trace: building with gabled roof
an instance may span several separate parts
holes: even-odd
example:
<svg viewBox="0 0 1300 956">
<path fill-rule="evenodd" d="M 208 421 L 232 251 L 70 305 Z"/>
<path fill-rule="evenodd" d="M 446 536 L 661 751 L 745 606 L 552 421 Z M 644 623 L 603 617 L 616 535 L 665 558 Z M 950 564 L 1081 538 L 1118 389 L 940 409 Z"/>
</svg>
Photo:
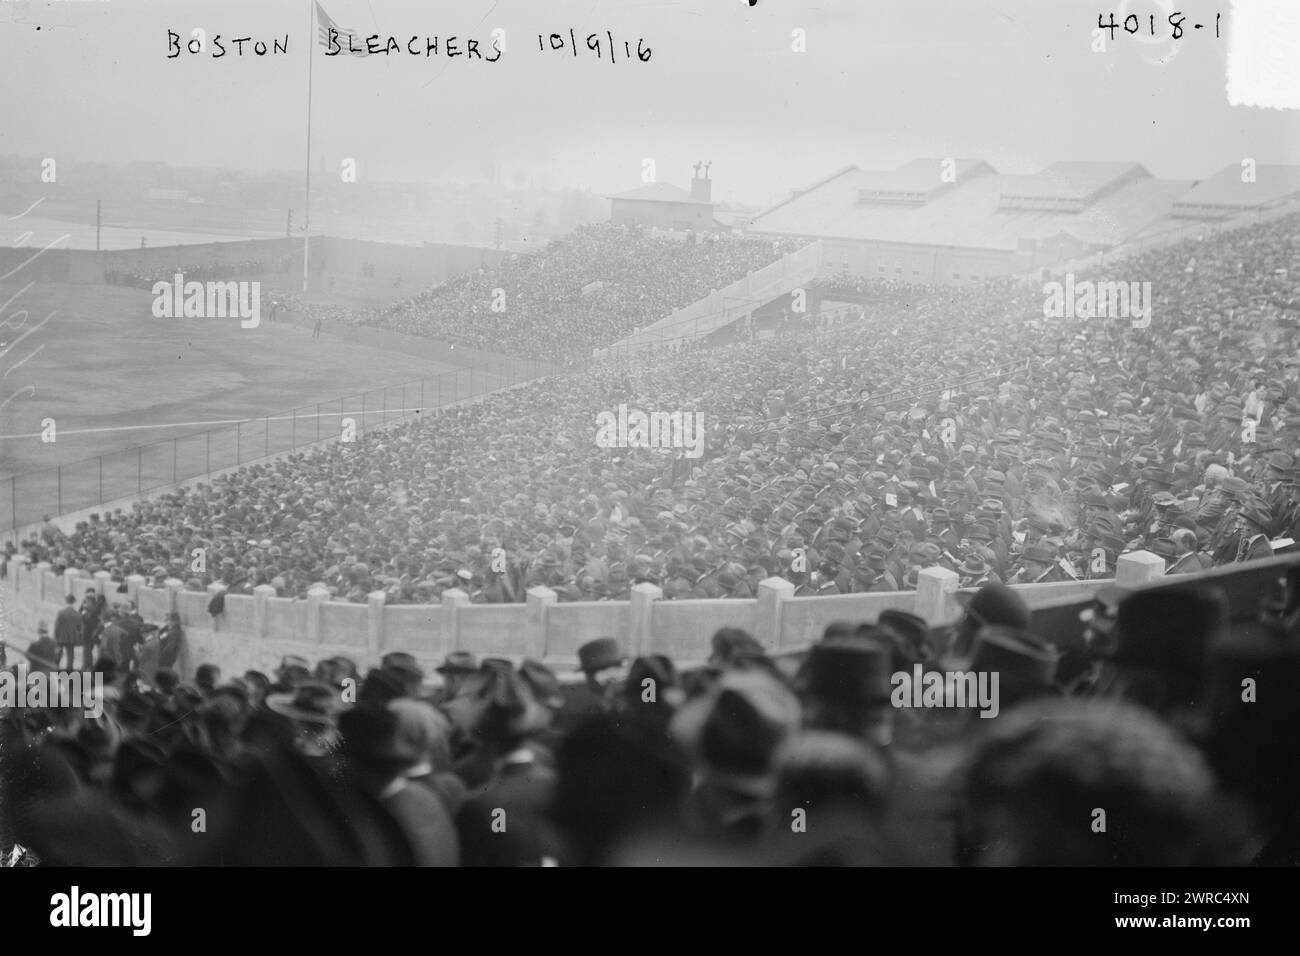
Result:
<svg viewBox="0 0 1300 956">
<path fill-rule="evenodd" d="M 659 182 L 652 183 L 608 197 L 611 202 L 610 222 L 676 231 L 710 231 L 723 227 L 714 218 L 715 203 L 711 200 L 711 179 L 705 164 L 697 164 L 689 192 L 671 184 Z M 704 167 L 704 176 L 700 175 L 700 168 Z"/>
<path fill-rule="evenodd" d="M 868 170 L 847 166 L 752 218 L 749 232 L 823 240 L 825 271 L 929 283 L 966 283 L 990 276 L 1019 273 L 1107 249 L 1144 237 L 1187 227 L 1189 220 L 1216 221 L 1300 196 L 1300 167 L 1259 166 L 1255 183 L 1241 183 L 1241 169 L 1232 166 L 1204 182 L 1157 179 L 1138 162 L 1057 162 L 1031 175 L 1001 174 L 982 160 L 915 159 L 893 170 Z"/>
<path fill-rule="evenodd" d="M 1300 196 L 1300 166 L 1262 165 L 1252 166 L 1248 171 L 1239 165 L 1229 165 L 1209 178 L 1196 183 L 1175 201 L 1171 213 L 1175 218 L 1223 219 L 1249 212 L 1264 209 Z"/>
</svg>

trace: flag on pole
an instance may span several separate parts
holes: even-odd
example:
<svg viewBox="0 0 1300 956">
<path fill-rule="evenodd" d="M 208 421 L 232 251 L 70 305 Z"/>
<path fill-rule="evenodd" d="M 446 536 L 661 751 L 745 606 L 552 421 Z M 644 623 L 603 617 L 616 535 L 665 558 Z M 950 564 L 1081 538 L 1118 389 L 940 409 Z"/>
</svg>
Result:
<svg viewBox="0 0 1300 956">
<path fill-rule="evenodd" d="M 342 27 L 327 14 L 319 2 L 315 2 L 319 43 L 328 50 L 332 48 L 330 39 L 331 35 L 330 31 L 334 30 L 334 42 L 340 48 L 339 52 L 346 53 L 356 56 L 367 56 L 364 40 L 355 31 Z"/>
</svg>

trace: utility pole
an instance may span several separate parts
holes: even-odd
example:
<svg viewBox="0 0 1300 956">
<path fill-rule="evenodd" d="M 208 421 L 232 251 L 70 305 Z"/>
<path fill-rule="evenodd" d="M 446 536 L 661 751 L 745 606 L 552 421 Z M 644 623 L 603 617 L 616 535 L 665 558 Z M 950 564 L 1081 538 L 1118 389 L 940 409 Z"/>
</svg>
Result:
<svg viewBox="0 0 1300 956">
<path fill-rule="evenodd" d="M 501 250 L 503 230 L 503 221 L 501 217 L 497 217 L 495 221 L 495 247 L 497 250 Z"/>
<path fill-rule="evenodd" d="M 308 291 L 310 235 L 310 193 L 311 115 L 312 67 L 314 60 L 315 32 L 317 17 L 316 13 L 317 5 L 314 1 L 309 11 L 308 48 L 308 83 L 306 133 L 305 168 L 304 229 L 304 239 L 302 269 L 302 290 L 304 294 Z"/>
<path fill-rule="evenodd" d="M 101 235 L 101 222 L 102 224 L 101 211 L 102 201 L 97 199 L 96 206 L 96 251 L 100 251 L 101 247 L 100 237 Z"/>
<path fill-rule="evenodd" d="M 285 238 L 291 238 L 293 212 L 291 208 L 287 212 L 287 216 Z"/>
</svg>

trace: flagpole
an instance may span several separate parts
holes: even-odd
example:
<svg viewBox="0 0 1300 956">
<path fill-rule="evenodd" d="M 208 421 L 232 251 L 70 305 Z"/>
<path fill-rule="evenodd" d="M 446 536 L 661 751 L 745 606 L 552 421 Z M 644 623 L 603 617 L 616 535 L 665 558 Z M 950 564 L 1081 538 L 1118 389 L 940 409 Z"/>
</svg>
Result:
<svg viewBox="0 0 1300 956">
<path fill-rule="evenodd" d="M 308 273 L 310 233 L 309 229 L 310 219 L 311 118 L 312 66 L 314 58 L 314 53 L 316 26 L 316 0 L 311 0 L 309 5 L 308 58 L 309 67 L 308 72 L 307 122 L 305 177 L 303 270 L 302 277 L 302 293 L 306 293 L 308 289 Z"/>
</svg>

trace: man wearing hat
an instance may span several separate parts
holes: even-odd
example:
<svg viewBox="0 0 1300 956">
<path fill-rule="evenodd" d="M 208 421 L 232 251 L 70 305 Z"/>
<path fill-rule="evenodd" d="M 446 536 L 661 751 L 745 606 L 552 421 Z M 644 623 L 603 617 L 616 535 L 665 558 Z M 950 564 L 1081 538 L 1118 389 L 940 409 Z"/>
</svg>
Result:
<svg viewBox="0 0 1300 956">
<path fill-rule="evenodd" d="M 931 644 L 929 625 L 918 615 L 898 609 L 887 609 L 878 616 L 876 627 L 881 634 L 887 636 L 893 650 L 893 671 L 910 669 L 916 663 L 926 663 L 934 657 L 934 650 Z"/>
<path fill-rule="evenodd" d="M 1228 598 L 1221 588 L 1212 585 L 1172 584 L 1161 588 L 1142 590 L 1124 596 L 1117 606 L 1113 641 L 1091 691 L 1096 696 L 1126 699 L 1150 708 L 1166 716 L 1184 716 L 1202 702 L 1207 651 L 1227 636 L 1231 627 Z"/>
<path fill-rule="evenodd" d="M 750 589 L 744 567 L 730 561 L 720 569 L 716 578 L 719 591 L 718 598 L 751 598 L 755 595 Z"/>
<path fill-rule="evenodd" d="M 973 515 L 967 514 L 963 519 L 962 537 L 959 544 L 964 553 L 977 555 L 1001 576 L 1007 564 L 1007 557 L 1005 545 L 1000 539 L 995 542 L 993 533 L 988 524 L 976 521 Z"/>
<path fill-rule="evenodd" d="M 598 637 L 577 648 L 578 668 L 586 678 L 586 684 L 590 690 L 596 693 L 603 693 L 607 689 L 621 683 L 627 674 L 627 657 L 615 637 Z"/>
<path fill-rule="evenodd" d="M 401 831 L 417 866 L 454 867 L 461 863 L 459 841 L 447 802 L 433 783 L 425 782 L 432 774 L 431 755 L 440 736 L 446 738 L 445 721 L 424 703 L 399 698 L 384 706 L 360 708 L 345 713 L 339 718 L 344 749 L 360 787 L 384 806 Z"/>
<path fill-rule="evenodd" d="M 322 682 L 308 680 L 301 683 L 288 692 L 269 694 L 264 703 L 272 711 L 290 719 L 295 730 L 294 745 L 304 756 L 323 762 L 337 747 L 339 742 L 337 723 L 339 715 L 349 709 L 338 690 Z"/>
<path fill-rule="evenodd" d="M 600 637 L 584 643 L 577 650 L 579 668 L 585 679 L 582 688 L 573 688 L 565 707 L 557 713 L 558 727 L 562 730 L 569 730 L 585 717 L 612 709 L 628 672 L 628 659 L 618 640 L 612 637 Z"/>
<path fill-rule="evenodd" d="M 784 743 L 797 735 L 803 720 L 799 700 L 775 678 L 759 669 L 728 670 L 709 691 L 688 701 L 674 714 L 670 726 L 671 735 L 691 758 L 699 773 L 685 810 L 688 827 L 703 836 L 751 839 L 758 835 L 768 815 L 777 783 L 775 757 Z"/>
<path fill-rule="evenodd" d="M 30 671 L 54 672 L 58 669 L 59 648 L 50 635 L 48 625 L 44 622 L 38 622 L 37 637 L 29 646 L 26 652 Z M 3 644 L 0 644 L 0 660 L 3 660 Z"/>
<path fill-rule="evenodd" d="M 971 553 L 965 559 L 956 569 L 959 576 L 959 588 L 977 588 L 999 579 L 979 554 Z"/>
<path fill-rule="evenodd" d="M 872 546 L 866 552 L 864 558 L 854 568 L 854 593 L 869 593 L 892 592 L 901 590 L 899 583 L 888 567 L 888 555 L 884 549 Z"/>
<path fill-rule="evenodd" d="M 537 700 L 530 681 L 507 664 L 487 671 L 480 695 L 483 704 L 473 728 L 478 747 L 472 762 L 483 770 L 467 774 L 464 760 L 456 768 L 473 791 L 455 820 L 463 854 L 463 866 L 536 866 L 556 851 L 549 849 L 544 813 L 556 783 L 550 755 L 534 739 L 548 728 L 553 713 Z M 494 825 L 503 810 L 506 822 L 504 831 Z"/>
<path fill-rule="evenodd" d="M 79 612 L 82 619 L 82 669 L 88 672 L 91 668 L 96 646 L 99 639 L 100 618 L 107 603 L 95 589 L 88 589 L 85 593 Z"/>
<path fill-rule="evenodd" d="M 83 644 L 83 622 L 82 617 L 76 606 L 76 596 L 68 593 L 65 600 L 65 605 L 57 614 L 55 620 L 54 637 L 59 653 L 55 664 L 61 664 L 63 655 L 66 651 L 67 659 L 67 671 L 74 669 L 74 652 Z"/>
<path fill-rule="evenodd" d="M 1177 555 L 1177 549 L 1173 539 L 1166 537 L 1156 537 L 1149 546 L 1149 550 L 1163 559 L 1165 565 L 1167 575 Z"/>
<path fill-rule="evenodd" d="M 1058 562 L 1055 548 L 1043 542 L 1037 542 L 1026 547 L 1022 553 L 1022 569 L 1011 577 L 1012 583 L 1040 583 L 1059 582 L 1073 580 L 1065 572 Z"/>
<path fill-rule="evenodd" d="M 892 741 L 895 713 L 890 701 L 894 653 L 892 632 L 874 627 L 862 636 L 829 636 L 812 646 L 795 682 L 805 706 L 805 725 L 809 728 L 843 733 L 887 747 Z"/>
<path fill-rule="evenodd" d="M 1269 531 L 1281 534 L 1288 526 L 1295 506 L 1297 495 L 1297 487 L 1294 477 L 1295 462 L 1291 455 L 1281 452 L 1275 452 L 1267 457 L 1266 461 L 1263 497 L 1269 509 L 1272 521 Z"/>
<path fill-rule="evenodd" d="M 963 669 L 975 672 L 997 673 L 999 680 L 998 703 L 1001 708 L 1008 708 L 1027 699 L 1056 693 L 1055 682 L 1061 654 L 1055 648 L 1041 638 L 1025 630 L 999 625 L 990 625 L 979 630 L 975 635 L 974 646 L 969 662 Z"/>
<path fill-rule="evenodd" d="M 841 592 L 836 582 L 841 570 L 832 562 L 828 560 L 821 562 L 805 584 L 798 587 L 794 593 L 796 597 L 833 595 Z"/>
<path fill-rule="evenodd" d="M 1234 563 L 1271 558 L 1273 554 L 1267 531 L 1272 519 L 1260 506 L 1252 506 L 1243 510 L 1238 518 L 1237 545 Z"/>
<path fill-rule="evenodd" d="M 1247 482 L 1239 477 L 1231 476 L 1223 479 L 1218 490 L 1221 503 L 1220 515 L 1211 539 L 1210 548 L 1216 559 L 1216 563 L 1231 563 L 1235 557 L 1238 537 L 1242 529 L 1240 517 L 1242 510 L 1249 504 L 1252 497 Z"/>
<path fill-rule="evenodd" d="M 475 654 L 467 651 L 453 651 L 448 654 L 443 661 L 435 670 L 441 676 L 443 684 L 433 698 L 440 706 L 458 697 L 464 692 L 472 677 L 478 670 L 478 662 Z"/>
<path fill-rule="evenodd" d="M 976 634 L 981 628 L 992 625 L 1001 625 L 1022 631 L 1029 627 L 1031 616 L 1029 609 L 1022 598 L 1011 587 L 999 582 L 990 582 L 974 592 L 960 591 L 955 595 L 956 601 L 966 609 L 963 618 L 952 628 L 947 640 L 947 654 L 953 657 L 962 658 L 970 654 Z"/>
<path fill-rule="evenodd" d="M 1148 532 L 1148 537 L 1153 534 L 1158 537 L 1167 537 L 1172 528 L 1176 513 L 1174 509 L 1177 504 L 1177 500 L 1170 492 L 1160 491 L 1151 496 L 1151 501 L 1155 509 L 1155 518 L 1146 528 Z"/>
</svg>

